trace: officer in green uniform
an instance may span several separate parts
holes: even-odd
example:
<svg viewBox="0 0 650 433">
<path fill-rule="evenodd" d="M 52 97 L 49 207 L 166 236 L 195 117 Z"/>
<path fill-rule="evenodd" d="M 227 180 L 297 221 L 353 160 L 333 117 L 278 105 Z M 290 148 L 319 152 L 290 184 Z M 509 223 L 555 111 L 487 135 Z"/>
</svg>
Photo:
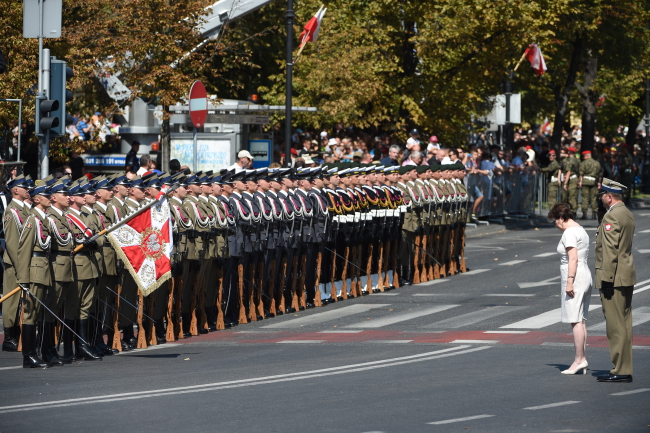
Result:
<svg viewBox="0 0 650 433">
<path fill-rule="evenodd" d="M 547 205 L 550 210 L 557 202 L 558 191 L 562 172 L 561 164 L 558 162 L 555 150 L 549 150 L 548 156 L 550 163 L 547 167 L 541 168 L 540 171 L 545 174 L 550 176 L 547 186 L 548 195 L 547 196 Z"/>
<path fill-rule="evenodd" d="M 632 382 L 632 316 L 631 303 L 636 277 L 632 253 L 632 246 L 635 227 L 634 218 L 622 201 L 625 187 L 621 184 L 605 178 L 602 183 L 602 192 L 601 199 L 607 211 L 598 228 L 596 243 L 596 274 L 595 283 L 600 292 L 603 312 L 606 320 L 606 329 L 611 361 L 613 366 L 609 374 L 597 377 L 599 382 Z"/>
<path fill-rule="evenodd" d="M 578 196 L 578 187 L 579 179 L 578 179 L 580 164 L 578 160 L 575 156 L 576 150 L 572 147 L 567 148 L 568 157 L 562 161 L 562 172 L 564 175 L 563 180 L 562 201 L 570 205 L 573 212 L 577 212 L 578 204 L 577 200 Z"/>
<path fill-rule="evenodd" d="M 5 236 L 6 247 L 4 255 L 3 295 L 6 295 L 18 286 L 14 263 L 17 263 L 18 246 L 20 237 L 26 220 L 30 214 L 30 206 L 23 201 L 30 199 L 29 190 L 29 183 L 23 175 L 19 175 L 7 184 L 7 188 L 11 191 L 12 199 L 7 205 L 3 218 L 3 225 Z M 17 351 L 20 331 L 17 321 L 17 313 L 20 296 L 16 294 L 2 303 L 4 334 L 3 351 Z"/>
<path fill-rule="evenodd" d="M 592 211 L 592 219 L 594 219 L 597 211 L 597 191 L 600 184 L 603 172 L 602 167 L 599 162 L 592 158 L 592 153 L 589 149 L 582 152 L 583 160 L 580 166 L 579 188 L 581 188 L 582 194 L 582 220 L 588 220 L 587 216 L 588 208 L 591 207 Z"/>
<path fill-rule="evenodd" d="M 47 307 L 51 309 L 58 303 L 55 297 L 46 295 L 52 288 L 53 283 L 50 256 L 50 249 L 51 241 L 49 224 L 46 213 L 50 205 L 48 185 L 44 182 L 33 190 L 31 194 L 34 205 L 24 223 L 23 233 L 17 246 L 16 268 L 18 283 L 23 287 L 27 287 L 31 294 L 25 294 L 23 301 L 24 320 L 22 326 L 22 342 L 23 368 L 46 368 L 55 365 L 64 365 L 49 340 L 54 340 L 53 328 L 42 328 L 41 332 L 42 348 L 42 360 L 37 356 L 36 347 L 36 325 L 41 315 L 42 307 L 41 302 L 45 302 Z"/>
<path fill-rule="evenodd" d="M 420 206 L 421 197 L 417 194 L 415 186 L 411 181 L 412 177 L 411 172 L 415 171 L 415 166 L 404 166 L 399 168 L 400 179 L 396 185 L 400 190 L 402 194 L 404 205 L 407 209 L 404 215 L 404 222 L 401 229 L 401 235 L 406 239 L 400 245 L 400 264 L 401 270 L 399 274 L 401 278 L 399 282 L 400 286 L 411 284 L 414 270 L 412 260 L 414 252 L 415 233 L 419 226 L 419 217 L 415 209 Z"/>
</svg>

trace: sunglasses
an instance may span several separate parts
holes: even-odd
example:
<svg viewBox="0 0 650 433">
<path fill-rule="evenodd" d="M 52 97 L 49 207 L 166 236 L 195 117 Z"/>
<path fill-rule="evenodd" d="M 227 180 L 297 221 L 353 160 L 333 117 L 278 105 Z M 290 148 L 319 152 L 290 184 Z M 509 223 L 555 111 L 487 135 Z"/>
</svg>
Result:
<svg viewBox="0 0 650 433">
<path fill-rule="evenodd" d="M 73 174 L 70 172 L 64 172 L 65 175 L 70 176 Z"/>
</svg>

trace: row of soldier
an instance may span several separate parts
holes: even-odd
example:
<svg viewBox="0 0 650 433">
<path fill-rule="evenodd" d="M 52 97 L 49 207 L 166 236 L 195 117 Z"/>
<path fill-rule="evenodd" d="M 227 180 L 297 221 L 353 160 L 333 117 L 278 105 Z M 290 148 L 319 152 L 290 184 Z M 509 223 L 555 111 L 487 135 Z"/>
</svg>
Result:
<svg viewBox="0 0 650 433">
<path fill-rule="evenodd" d="M 46 367 L 70 363 L 77 359 L 98 360 L 115 353 L 189 337 L 386 290 L 443 277 L 465 271 L 464 244 L 467 201 L 463 165 L 384 167 L 372 164 L 345 163 L 301 170 L 287 168 L 168 174 L 149 173 L 130 179 L 123 174 L 71 182 L 49 178 L 35 183 L 21 175 L 7 185 L 13 195 L 3 217 L 6 241 L 4 295 L 20 285 L 22 295 L 8 298 L 3 305 L 4 351 L 23 350 L 23 367 Z M 127 258 L 103 236 L 94 236 L 138 209 L 144 200 L 157 198 L 162 191 L 168 195 L 174 232 L 171 277 L 145 298 L 123 263 Z M 63 353 L 56 347 L 63 342 Z"/>
</svg>

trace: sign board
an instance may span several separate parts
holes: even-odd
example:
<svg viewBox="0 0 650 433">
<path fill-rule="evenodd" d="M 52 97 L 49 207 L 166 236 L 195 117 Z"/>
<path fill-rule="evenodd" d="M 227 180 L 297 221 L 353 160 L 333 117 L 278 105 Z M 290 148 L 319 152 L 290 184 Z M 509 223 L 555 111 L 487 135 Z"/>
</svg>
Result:
<svg viewBox="0 0 650 433">
<path fill-rule="evenodd" d="M 264 125 L 268 125 L 270 121 L 270 117 L 262 115 L 254 115 L 220 114 L 209 114 L 208 119 L 209 123 L 234 124 L 241 124 Z"/>
<path fill-rule="evenodd" d="M 196 140 L 197 146 L 197 171 L 217 170 L 231 166 L 231 140 L 227 139 L 202 139 L 200 138 Z M 179 159 L 181 166 L 185 166 L 192 167 L 194 159 L 194 142 L 192 138 L 179 138 L 171 137 L 170 159 Z"/>
<path fill-rule="evenodd" d="M 494 99 L 494 107 L 492 112 L 486 118 L 494 125 L 506 125 L 506 95 L 501 95 L 497 95 Z M 521 94 L 511 94 L 510 99 L 510 118 L 509 123 L 516 124 L 521 123 Z"/>
<path fill-rule="evenodd" d="M 47 38 L 57 38 L 61 37 L 62 21 L 62 0 L 43 0 L 43 30 L 42 37 Z M 39 23 L 40 0 L 23 0 L 23 38 L 39 38 L 40 34 Z"/>
<path fill-rule="evenodd" d="M 253 168 L 259 168 L 267 167 L 271 164 L 272 150 L 272 139 L 250 139 L 248 143 L 248 149 L 252 156 L 254 157 L 253 162 Z"/>
<path fill-rule="evenodd" d="M 85 166 L 90 167 L 104 166 L 105 167 L 115 167 L 124 170 L 126 163 L 126 159 L 125 155 L 121 154 L 115 155 L 82 155 L 84 162 Z"/>
<path fill-rule="evenodd" d="M 189 111 L 191 120 L 195 128 L 201 128 L 205 123 L 207 116 L 208 101 L 206 89 L 201 81 L 195 81 L 191 87 L 189 95 Z"/>
</svg>

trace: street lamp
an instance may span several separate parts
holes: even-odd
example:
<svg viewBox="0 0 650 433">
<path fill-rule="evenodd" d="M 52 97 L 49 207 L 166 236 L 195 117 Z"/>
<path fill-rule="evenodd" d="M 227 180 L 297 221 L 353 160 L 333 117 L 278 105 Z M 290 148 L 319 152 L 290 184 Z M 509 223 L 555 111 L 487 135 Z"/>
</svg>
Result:
<svg viewBox="0 0 650 433">
<path fill-rule="evenodd" d="M 292 69 L 293 65 L 292 61 L 293 39 L 293 22 L 295 15 L 293 8 L 293 0 L 288 0 L 288 4 L 286 13 L 287 27 L 286 54 L 286 102 L 285 109 L 286 113 L 285 126 L 285 163 L 286 167 L 291 167 L 291 159 L 292 113 Z"/>
</svg>

